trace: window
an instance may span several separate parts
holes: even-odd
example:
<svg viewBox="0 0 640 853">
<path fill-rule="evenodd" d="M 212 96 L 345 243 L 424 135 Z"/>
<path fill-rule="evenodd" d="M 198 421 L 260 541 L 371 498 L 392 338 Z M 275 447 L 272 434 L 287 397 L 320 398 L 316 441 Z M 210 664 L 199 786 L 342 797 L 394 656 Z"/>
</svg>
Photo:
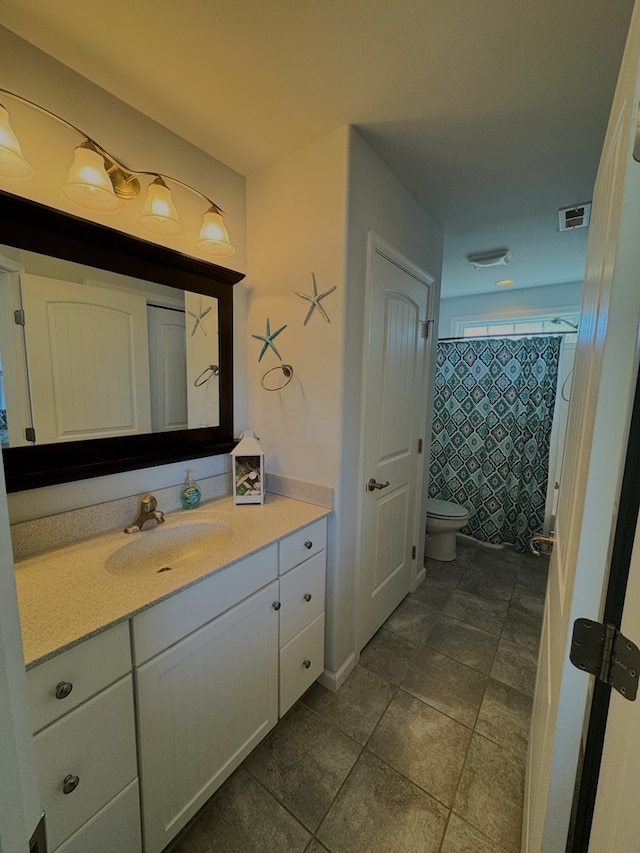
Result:
<svg viewBox="0 0 640 853">
<path fill-rule="evenodd" d="M 531 334 L 554 334 L 562 332 L 566 334 L 566 343 L 575 342 L 577 334 L 570 328 L 578 326 L 579 312 L 572 311 L 559 313 L 513 318 L 473 318 L 459 319 L 455 321 L 455 336 L 466 337 L 498 337 L 508 335 L 514 335 L 525 336 Z"/>
</svg>

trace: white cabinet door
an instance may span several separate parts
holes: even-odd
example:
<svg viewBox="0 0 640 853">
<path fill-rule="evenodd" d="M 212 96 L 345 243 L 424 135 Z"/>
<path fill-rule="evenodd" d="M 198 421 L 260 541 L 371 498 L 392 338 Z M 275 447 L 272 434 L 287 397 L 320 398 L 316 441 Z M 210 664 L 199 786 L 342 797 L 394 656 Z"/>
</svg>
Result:
<svg viewBox="0 0 640 853">
<path fill-rule="evenodd" d="M 270 584 L 140 667 L 137 671 L 143 828 L 146 853 L 159 853 L 276 723 L 278 714 L 278 614 L 272 603 L 278 599 L 278 582 Z"/>
</svg>

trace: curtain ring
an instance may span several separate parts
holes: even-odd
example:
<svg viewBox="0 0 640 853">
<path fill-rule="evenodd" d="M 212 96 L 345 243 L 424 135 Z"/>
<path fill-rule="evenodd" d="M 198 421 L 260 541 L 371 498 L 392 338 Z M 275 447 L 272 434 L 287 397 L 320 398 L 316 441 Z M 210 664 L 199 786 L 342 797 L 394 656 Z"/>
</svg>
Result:
<svg viewBox="0 0 640 853">
<path fill-rule="evenodd" d="M 293 377 L 294 373 L 292 365 L 288 364 L 281 364 L 269 369 L 262 377 L 261 384 L 264 389 L 268 391 L 277 391 L 287 386 Z M 273 387 L 268 387 L 265 383 L 266 377 L 271 373 L 281 369 L 284 376 L 284 381 L 280 384 Z"/>
<path fill-rule="evenodd" d="M 199 387 L 203 385 L 213 376 L 218 376 L 220 373 L 220 369 L 218 365 L 209 364 L 194 381 L 194 386 Z"/>
</svg>

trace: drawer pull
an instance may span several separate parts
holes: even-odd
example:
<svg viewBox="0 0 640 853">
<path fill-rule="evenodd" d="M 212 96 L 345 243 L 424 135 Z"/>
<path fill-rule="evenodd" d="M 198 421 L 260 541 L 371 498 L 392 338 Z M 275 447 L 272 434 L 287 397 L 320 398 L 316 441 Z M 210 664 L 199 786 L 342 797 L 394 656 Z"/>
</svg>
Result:
<svg viewBox="0 0 640 853">
<path fill-rule="evenodd" d="M 303 597 L 306 602 L 310 602 L 312 598 L 312 595 L 309 593 L 305 593 L 303 596 Z"/>
<path fill-rule="evenodd" d="M 277 611 L 281 608 L 281 602 L 277 601 L 274 601 L 272 604 L 273 609 Z"/>
<path fill-rule="evenodd" d="M 73 688 L 73 684 L 70 682 L 62 681 L 57 684 L 56 688 L 55 693 L 56 698 L 60 700 L 68 697 L 71 692 Z"/>
<path fill-rule="evenodd" d="M 304 547 L 308 550 L 310 550 L 313 546 L 313 542 L 309 540 L 308 540 L 304 542 Z"/>
<path fill-rule="evenodd" d="M 308 659 L 304 659 L 303 664 L 303 665 L 305 669 L 309 669 L 311 665 L 311 661 Z"/>
<path fill-rule="evenodd" d="M 77 787 L 80 781 L 77 775 L 68 774 L 63 781 L 63 793 L 66 795 L 72 793 Z"/>
</svg>

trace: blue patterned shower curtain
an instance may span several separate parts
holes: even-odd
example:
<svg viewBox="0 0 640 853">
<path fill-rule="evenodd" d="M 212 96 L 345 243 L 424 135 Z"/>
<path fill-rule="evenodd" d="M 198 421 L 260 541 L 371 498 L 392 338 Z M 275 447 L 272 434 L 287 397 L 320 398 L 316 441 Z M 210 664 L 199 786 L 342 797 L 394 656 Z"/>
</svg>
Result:
<svg viewBox="0 0 640 853">
<path fill-rule="evenodd" d="M 528 338 L 471 339 L 438 342 L 429 496 L 454 501 L 470 510 L 469 522 L 462 532 L 489 543 L 511 543 L 519 550 L 527 549 L 529 538 L 543 526 L 548 476 L 550 439 L 556 392 L 561 336 L 540 336 Z"/>
</svg>

